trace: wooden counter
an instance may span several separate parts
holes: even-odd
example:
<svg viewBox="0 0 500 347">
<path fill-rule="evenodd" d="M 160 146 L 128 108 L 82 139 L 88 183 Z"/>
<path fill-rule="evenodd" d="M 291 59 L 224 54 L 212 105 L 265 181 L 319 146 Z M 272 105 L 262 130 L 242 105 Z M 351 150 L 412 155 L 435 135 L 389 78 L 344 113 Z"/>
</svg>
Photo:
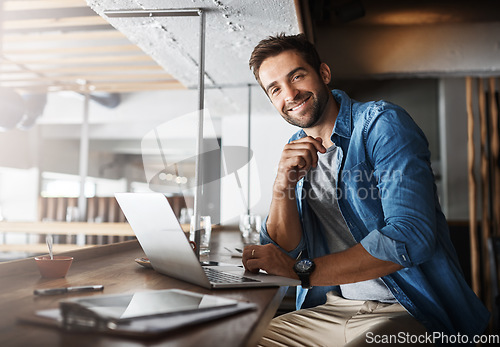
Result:
<svg viewBox="0 0 500 347">
<path fill-rule="evenodd" d="M 0 279 L 1 283 L 0 300 L 0 346 L 6 347 L 15 346 L 176 346 L 231 346 L 255 345 L 270 320 L 273 316 L 287 288 L 278 287 L 253 289 L 225 290 L 209 290 L 167 277 L 152 270 L 144 268 L 135 263 L 134 259 L 145 255 L 136 240 L 96 247 L 69 252 L 75 259 L 65 279 L 44 279 L 40 277 L 35 263 L 32 258 L 15 261 L 0 263 Z M 146 290 L 177 288 L 203 293 L 210 293 L 234 299 L 255 302 L 259 309 L 250 311 L 170 333 L 166 336 L 155 340 L 147 340 L 133 339 L 100 334 L 65 332 L 55 328 L 44 327 L 20 322 L 18 318 L 32 313 L 38 310 L 58 307 L 58 301 L 70 297 L 134 292 Z M 213 232 L 212 250 L 211 259 L 241 261 L 230 257 L 225 247 L 239 246 L 239 233 L 224 231 Z M 102 284 L 106 287 L 102 293 L 86 293 L 39 297 L 32 295 L 35 288 L 44 288 L 85 285 Z"/>
</svg>

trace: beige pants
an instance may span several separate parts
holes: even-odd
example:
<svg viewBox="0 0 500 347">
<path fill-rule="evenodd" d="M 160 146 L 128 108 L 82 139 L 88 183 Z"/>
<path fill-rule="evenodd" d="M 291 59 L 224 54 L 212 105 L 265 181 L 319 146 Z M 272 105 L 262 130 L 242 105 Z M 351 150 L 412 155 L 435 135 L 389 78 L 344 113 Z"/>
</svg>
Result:
<svg viewBox="0 0 500 347">
<path fill-rule="evenodd" d="M 426 329 L 399 304 L 388 304 L 371 301 L 361 301 L 344 299 L 334 292 L 329 292 L 327 296 L 327 302 L 323 305 L 308 309 L 304 309 L 279 316 L 273 319 L 259 344 L 261 346 L 364 346 L 373 345 L 378 343 L 388 345 L 387 341 L 398 341 L 392 345 L 402 345 L 408 339 L 404 337 L 407 333 L 414 336 L 425 335 Z"/>
</svg>

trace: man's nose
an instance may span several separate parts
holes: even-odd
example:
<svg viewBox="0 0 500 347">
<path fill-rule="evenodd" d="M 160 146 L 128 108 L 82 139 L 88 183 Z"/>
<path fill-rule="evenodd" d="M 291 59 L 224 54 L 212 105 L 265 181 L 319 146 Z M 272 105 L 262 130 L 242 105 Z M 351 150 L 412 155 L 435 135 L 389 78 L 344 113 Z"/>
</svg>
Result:
<svg viewBox="0 0 500 347">
<path fill-rule="evenodd" d="M 287 85 L 284 87 L 284 93 L 285 101 L 288 102 L 293 101 L 296 97 L 299 92 L 297 88 L 290 84 L 291 85 Z"/>
</svg>

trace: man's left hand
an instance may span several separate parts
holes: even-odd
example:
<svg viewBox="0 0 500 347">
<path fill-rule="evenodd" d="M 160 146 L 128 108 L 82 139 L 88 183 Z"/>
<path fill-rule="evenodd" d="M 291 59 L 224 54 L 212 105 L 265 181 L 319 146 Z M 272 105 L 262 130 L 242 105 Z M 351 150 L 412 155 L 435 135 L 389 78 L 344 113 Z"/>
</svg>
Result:
<svg viewBox="0 0 500 347">
<path fill-rule="evenodd" d="M 270 274 L 291 278 L 298 279 L 298 278 L 293 269 L 295 262 L 295 260 L 287 255 L 276 246 L 272 244 L 265 245 L 254 245 L 245 247 L 242 256 L 242 262 L 246 270 L 257 274 L 259 270 L 263 270 Z"/>
</svg>

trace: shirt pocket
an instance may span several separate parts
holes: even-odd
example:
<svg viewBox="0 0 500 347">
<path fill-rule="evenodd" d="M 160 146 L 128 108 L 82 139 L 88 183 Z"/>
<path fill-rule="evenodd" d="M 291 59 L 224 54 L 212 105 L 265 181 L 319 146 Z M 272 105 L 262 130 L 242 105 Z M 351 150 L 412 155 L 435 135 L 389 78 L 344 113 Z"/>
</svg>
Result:
<svg viewBox="0 0 500 347">
<path fill-rule="evenodd" d="M 341 177 L 342 195 L 347 201 L 355 213 L 364 221 L 372 221 L 371 225 L 374 221 L 383 222 L 383 213 L 380 192 L 377 186 L 377 180 L 371 167 L 364 160 L 349 169 L 343 169 Z M 374 227 L 374 225 L 369 226 Z"/>
</svg>

